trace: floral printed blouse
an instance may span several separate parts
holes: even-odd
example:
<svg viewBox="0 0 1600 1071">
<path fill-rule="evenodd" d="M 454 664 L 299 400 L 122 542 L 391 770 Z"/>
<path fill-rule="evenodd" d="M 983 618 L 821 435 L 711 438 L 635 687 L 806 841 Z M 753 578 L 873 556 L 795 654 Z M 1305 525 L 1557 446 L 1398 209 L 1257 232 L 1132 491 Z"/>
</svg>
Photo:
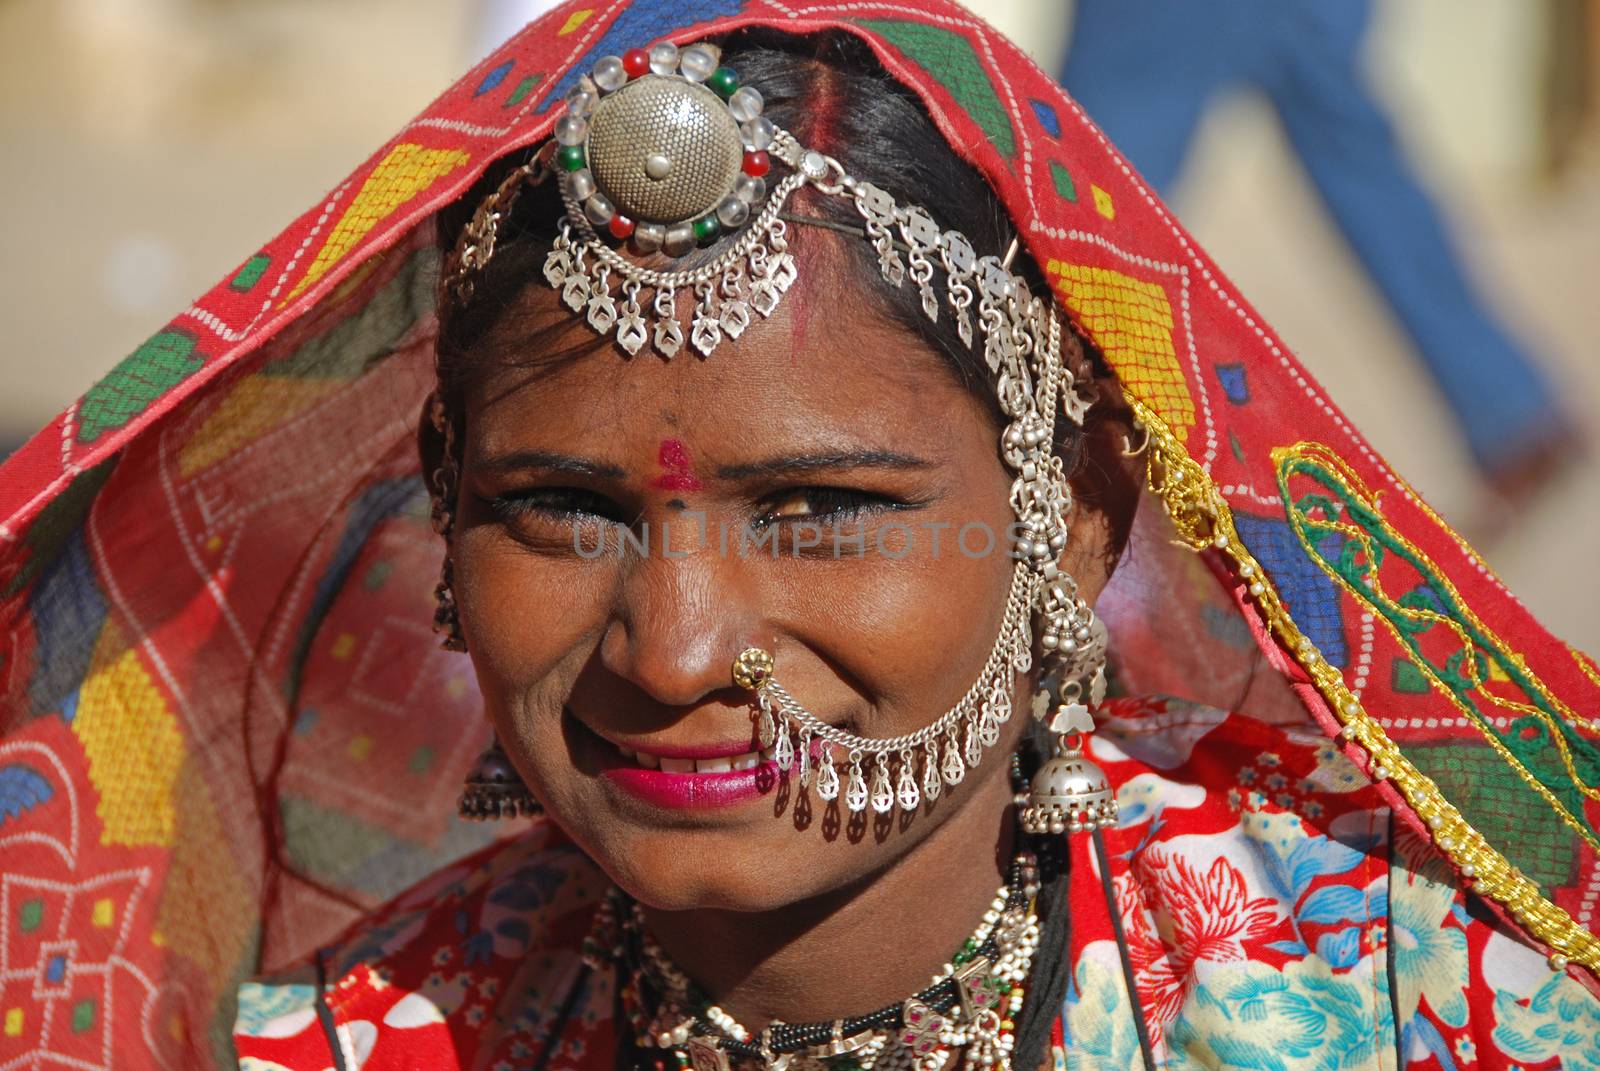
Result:
<svg viewBox="0 0 1600 1071">
<path fill-rule="evenodd" d="M 1052 1055 L 1056 1068 L 1204 1067 L 1303 1071 L 1366 1068 L 1600 1071 L 1600 1003 L 1576 978 L 1550 969 L 1542 954 L 1520 942 L 1383 803 L 1371 782 L 1316 730 L 1302 725 L 1279 726 L 1175 700 L 1140 698 L 1109 702 L 1091 750 L 1118 788 L 1121 822 L 1105 836 L 1108 883 L 1089 837 L 1074 838 L 1070 886 L 1072 979 L 1056 1025 Z M 551 826 L 542 825 L 430 877 L 292 976 L 242 986 L 234 1041 L 244 1071 L 611 1069 L 614 1055 L 613 978 L 584 966 L 578 950 L 607 881 L 595 866 Z"/>
</svg>

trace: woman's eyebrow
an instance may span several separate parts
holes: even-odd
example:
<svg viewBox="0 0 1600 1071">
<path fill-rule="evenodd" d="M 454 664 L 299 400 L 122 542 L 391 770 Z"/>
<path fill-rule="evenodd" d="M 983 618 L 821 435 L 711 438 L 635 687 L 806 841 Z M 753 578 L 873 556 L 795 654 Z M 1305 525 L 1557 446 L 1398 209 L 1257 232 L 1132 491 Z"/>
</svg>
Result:
<svg viewBox="0 0 1600 1071">
<path fill-rule="evenodd" d="M 623 468 L 614 464 L 546 450 L 522 450 L 480 459 L 476 466 L 499 475 L 528 469 L 564 474 L 623 480 L 627 474 Z"/>
<path fill-rule="evenodd" d="M 840 450 L 798 455 L 788 455 L 744 463 L 718 466 L 715 471 L 719 478 L 733 480 L 761 477 L 785 476 L 832 469 L 875 468 L 914 469 L 933 467 L 934 462 L 912 455 L 886 450 L 864 449 L 860 450 Z"/>
</svg>

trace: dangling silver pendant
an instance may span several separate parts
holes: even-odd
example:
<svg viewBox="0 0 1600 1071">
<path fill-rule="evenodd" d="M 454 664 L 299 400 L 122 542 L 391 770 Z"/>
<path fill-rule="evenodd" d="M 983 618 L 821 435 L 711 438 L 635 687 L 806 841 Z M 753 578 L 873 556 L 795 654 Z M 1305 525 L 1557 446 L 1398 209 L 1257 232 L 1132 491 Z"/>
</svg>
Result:
<svg viewBox="0 0 1600 1071">
<path fill-rule="evenodd" d="M 753 284 L 750 295 L 750 306 L 760 315 L 764 318 L 770 316 L 775 310 L 780 300 L 781 294 L 776 285 L 771 279 L 761 278 Z"/>
<path fill-rule="evenodd" d="M 871 783 L 870 798 L 871 806 L 876 813 L 883 814 L 887 813 L 894 807 L 896 800 L 887 771 L 887 757 L 880 755 L 874 767 Z"/>
<path fill-rule="evenodd" d="M 1061 736 L 1055 755 L 1042 766 L 1032 779 L 1028 803 L 1022 810 L 1020 822 L 1024 830 L 1031 834 L 1057 834 L 1096 830 L 1114 825 L 1118 814 L 1118 804 L 1103 771 L 1092 761 L 1085 757 L 1079 745 L 1082 737 L 1077 733 Z"/>
<path fill-rule="evenodd" d="M 618 344 L 625 350 L 630 357 L 636 355 L 646 342 L 648 335 L 641 312 L 636 303 L 625 307 L 618 324 L 617 335 Z"/>
<path fill-rule="evenodd" d="M 719 321 L 723 332 L 730 338 L 738 339 L 750 322 L 749 306 L 744 300 L 735 299 L 724 303 Z"/>
<path fill-rule="evenodd" d="M 912 751 L 906 750 L 901 753 L 896 800 L 900 808 L 908 814 L 915 812 L 920 802 L 920 795 L 914 771 L 915 765 Z"/>
<path fill-rule="evenodd" d="M 798 765 L 798 782 L 802 789 L 808 787 L 812 776 L 811 759 L 811 734 L 809 728 L 802 728 L 796 747 L 796 757 Z"/>
<path fill-rule="evenodd" d="M 944 756 L 941 768 L 941 774 L 945 783 L 950 786 L 958 784 L 964 777 L 966 770 L 961 758 L 959 744 L 952 729 L 951 735 L 947 738 L 944 749 Z"/>
<path fill-rule="evenodd" d="M 616 321 L 618 313 L 615 301 L 606 291 L 601 290 L 594 293 L 587 304 L 587 322 L 598 334 L 607 334 Z"/>
<path fill-rule="evenodd" d="M 793 254 L 781 253 L 771 261 L 770 278 L 780 293 L 786 292 L 798 278 L 798 271 Z"/>
<path fill-rule="evenodd" d="M 573 313 L 581 313 L 585 308 L 591 295 L 591 287 L 588 277 L 574 269 L 567 274 L 563 282 L 562 300 Z"/>
<path fill-rule="evenodd" d="M 980 735 L 980 729 L 976 721 L 967 723 L 963 756 L 968 769 L 976 768 L 981 762 L 984 752 L 983 742 Z"/>
<path fill-rule="evenodd" d="M 683 329 L 676 320 L 668 319 L 656 322 L 654 329 L 654 347 L 664 357 L 670 359 L 682 348 L 684 341 Z"/>
<path fill-rule="evenodd" d="M 705 356 L 709 356 L 720 342 L 722 337 L 722 329 L 720 323 L 703 307 L 695 313 L 690 339 L 694 347 Z"/>
<path fill-rule="evenodd" d="M 923 764 L 923 794 L 930 801 L 937 800 L 942 792 L 943 781 L 939 768 L 938 746 L 936 742 L 930 740 L 925 745 Z"/>
<path fill-rule="evenodd" d="M 819 762 L 816 781 L 817 794 L 824 802 L 830 802 L 837 798 L 840 788 L 840 780 L 829 748 L 825 746 Z"/>
<path fill-rule="evenodd" d="M 869 794 L 860 763 L 859 758 L 853 760 L 845 793 L 845 801 L 849 810 L 853 813 L 859 813 L 865 810 L 869 802 Z"/>
<path fill-rule="evenodd" d="M 546 280 L 553 289 L 561 287 L 571 269 L 571 256 L 561 248 L 555 248 L 548 255 L 543 268 L 543 273 Z"/>
<path fill-rule="evenodd" d="M 772 711 L 770 701 L 767 696 L 762 695 L 758 704 L 759 713 L 757 723 L 757 739 L 763 749 L 773 748 L 776 742 L 778 729 L 777 723 Z"/>
</svg>

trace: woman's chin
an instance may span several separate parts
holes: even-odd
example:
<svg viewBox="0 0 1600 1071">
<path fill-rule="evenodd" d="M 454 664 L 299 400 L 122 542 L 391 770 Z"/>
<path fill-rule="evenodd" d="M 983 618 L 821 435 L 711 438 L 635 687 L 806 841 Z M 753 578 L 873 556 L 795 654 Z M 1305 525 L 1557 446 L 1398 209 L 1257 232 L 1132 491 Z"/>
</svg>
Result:
<svg viewBox="0 0 1600 1071">
<path fill-rule="evenodd" d="M 614 867 L 601 862 L 618 886 L 644 906 L 666 912 L 712 910 L 745 913 L 762 913 L 781 909 L 806 895 L 789 866 L 774 865 L 769 853 L 731 852 L 686 841 L 662 852 L 659 858 L 616 860 Z"/>
<path fill-rule="evenodd" d="M 769 811 L 765 833 L 760 827 L 679 829 L 660 831 L 645 829 L 576 831 L 575 836 L 588 854 L 624 892 L 643 905 L 662 911 L 716 910 L 749 913 L 773 911 L 851 883 L 858 876 L 849 865 L 868 866 L 869 851 L 853 851 L 850 857 L 836 851 L 799 851 L 793 841 L 798 835 L 784 819 L 773 819 Z M 784 822 L 781 830 L 770 828 L 774 822 Z"/>
</svg>

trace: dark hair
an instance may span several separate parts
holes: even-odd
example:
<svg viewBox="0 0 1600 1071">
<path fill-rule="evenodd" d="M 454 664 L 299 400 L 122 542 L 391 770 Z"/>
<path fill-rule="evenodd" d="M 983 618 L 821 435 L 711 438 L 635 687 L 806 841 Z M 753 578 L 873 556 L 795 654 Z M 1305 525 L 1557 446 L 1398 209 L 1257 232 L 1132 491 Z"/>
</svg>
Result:
<svg viewBox="0 0 1600 1071">
<path fill-rule="evenodd" d="M 922 206 L 943 227 L 965 233 L 980 254 L 1003 255 L 1017 235 L 1007 212 L 981 174 L 954 153 L 916 96 L 886 73 L 864 41 L 844 32 L 798 38 L 769 30 L 746 30 L 722 39 L 723 61 L 763 94 L 766 115 L 806 146 L 837 158 L 849 174 L 887 189 L 900 203 Z M 438 355 L 441 390 L 459 416 L 460 384 L 484 356 L 473 352 L 528 285 L 544 286 L 541 271 L 563 210 L 552 182 L 524 191 L 501 224 L 495 252 L 466 302 L 441 301 Z M 1104 388 L 1084 430 L 1059 419 L 1056 451 L 1069 468 L 1078 498 L 1107 512 L 1113 560 L 1126 541 L 1139 488 L 1124 465 L 1095 461 L 1125 422 L 1126 410 L 1099 353 L 1070 327 L 1062 333 L 1063 356 L 1081 382 L 1092 375 Z M 802 276 L 818 251 L 847 256 L 854 279 L 896 322 L 926 340 L 967 388 L 983 399 L 999 423 L 1002 417 L 982 352 L 961 341 L 952 315 L 928 322 L 914 286 L 894 287 L 882 280 L 870 243 L 823 227 L 791 227 Z M 1039 895 L 1047 941 L 1040 946 L 1031 999 L 1019 1025 L 1015 1067 L 1037 1067 L 1066 983 L 1066 875 L 1058 869 Z M 477 207 L 526 156 L 493 167 L 454 207 L 441 215 L 441 241 L 449 250 Z M 785 210 L 859 229 L 861 221 L 849 202 L 802 187 Z M 1024 251 L 1010 265 L 1038 295 L 1047 292 L 1042 272 Z M 677 264 L 685 268 L 714 259 L 731 239 L 725 238 Z M 518 355 L 518 363 L 532 366 L 564 359 L 567 353 L 547 352 Z"/>
</svg>

